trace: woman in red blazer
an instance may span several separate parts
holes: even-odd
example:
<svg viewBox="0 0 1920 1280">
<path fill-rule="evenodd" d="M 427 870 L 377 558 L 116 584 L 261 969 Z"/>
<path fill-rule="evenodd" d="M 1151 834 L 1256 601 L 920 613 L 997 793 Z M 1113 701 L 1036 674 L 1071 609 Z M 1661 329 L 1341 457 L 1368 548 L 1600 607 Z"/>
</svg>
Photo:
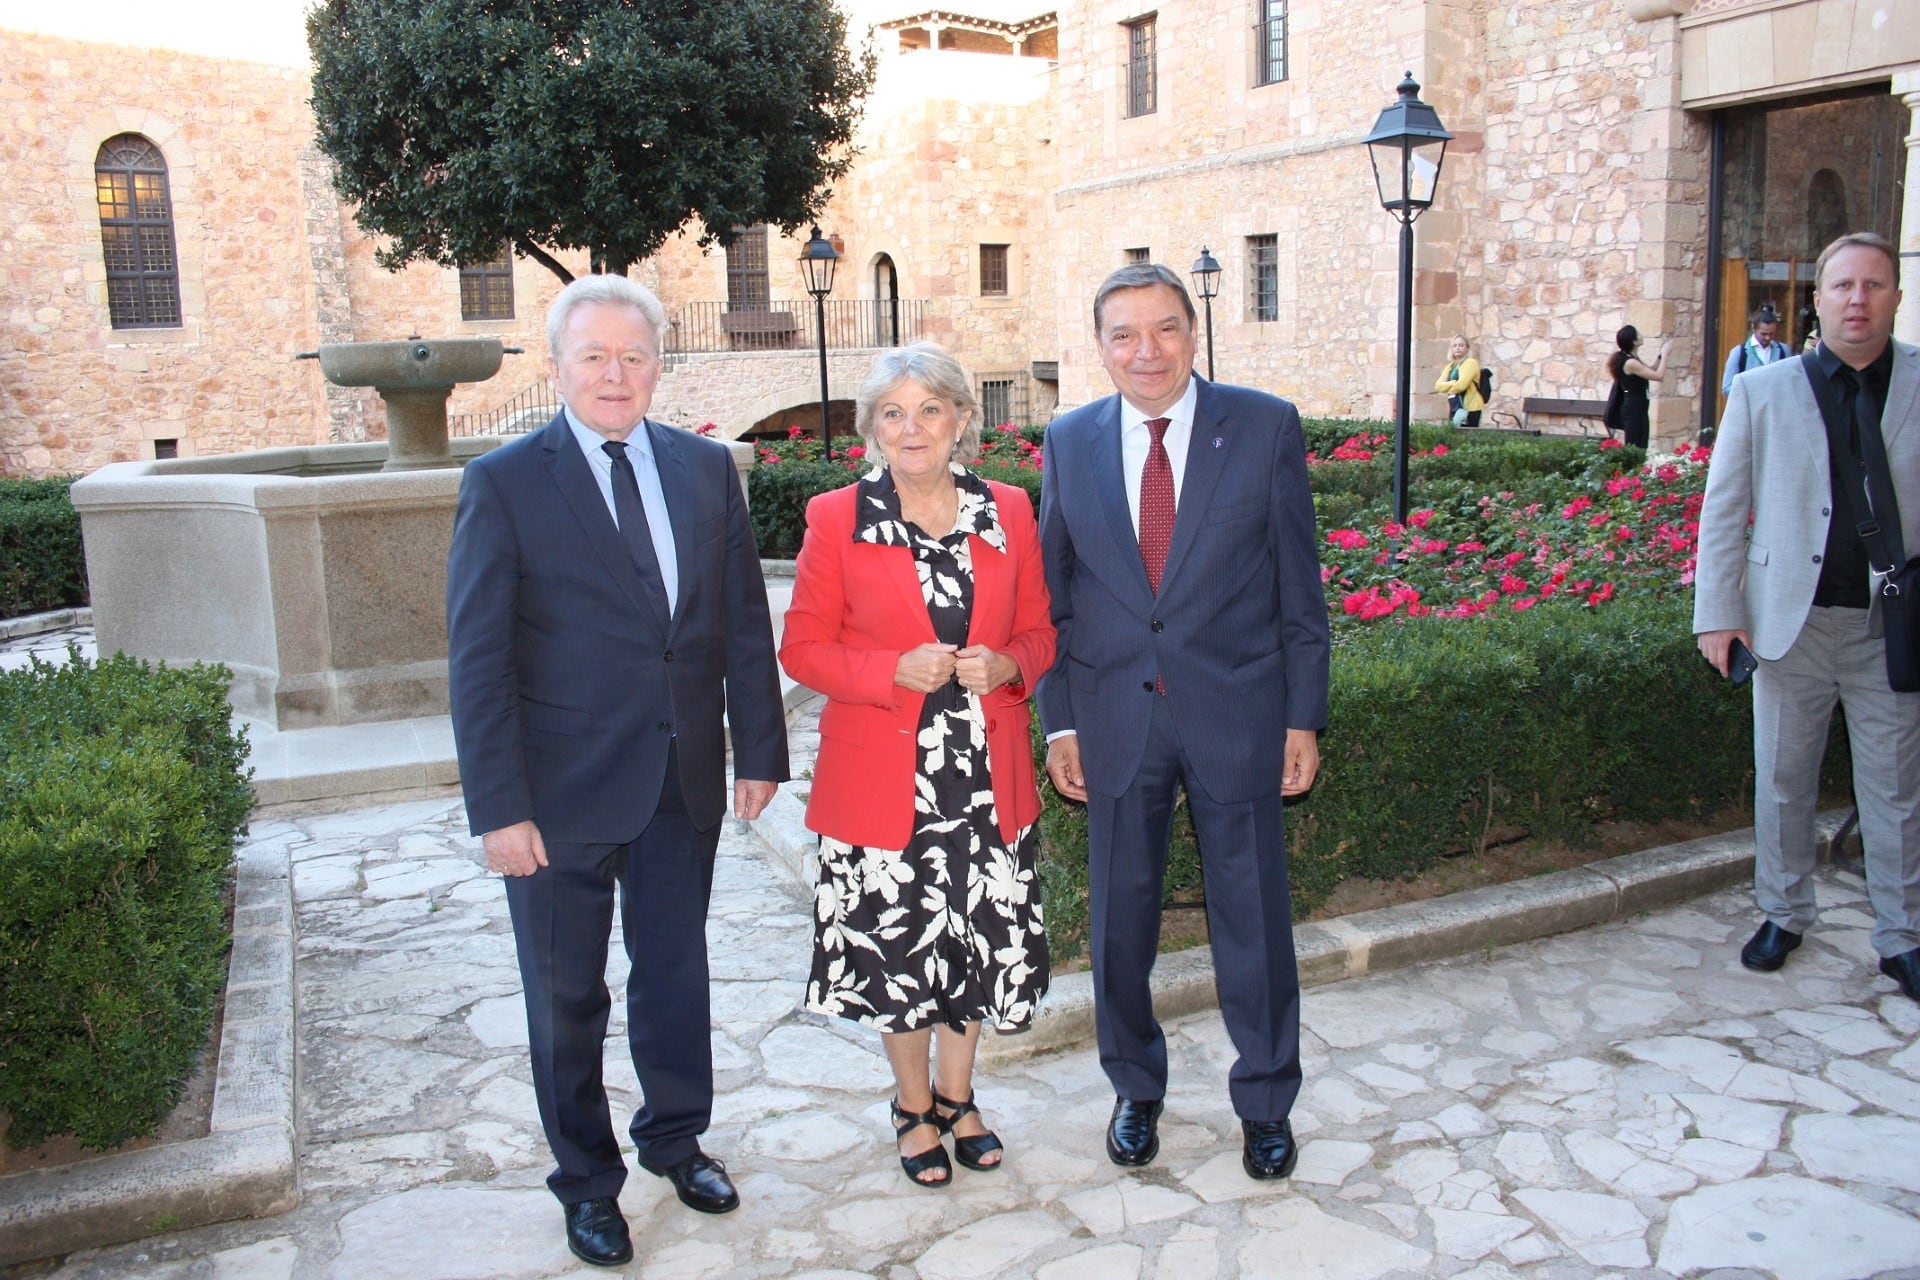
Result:
<svg viewBox="0 0 1920 1280">
<path fill-rule="evenodd" d="M 973 1170 L 997 1168 L 1003 1153 L 973 1102 L 971 1078 L 980 1025 L 990 1019 L 1001 1031 L 1025 1028 L 1047 983 L 1049 969 L 1036 870 L 1038 802 L 1026 692 L 1052 662 L 1054 639 L 1032 505 L 1023 489 L 982 480 L 958 463 L 979 450 L 978 409 L 966 370 L 934 343 L 919 343 L 882 354 L 857 398 L 857 427 L 878 465 L 861 481 L 813 499 L 779 657 L 796 681 L 827 696 L 806 821 L 822 837 L 814 954 L 806 1007 L 878 1028 L 896 1079 L 893 1114 L 903 1169 L 920 1186 L 946 1186 L 952 1175 L 942 1136 L 951 1133 L 959 1162 Z"/>
</svg>

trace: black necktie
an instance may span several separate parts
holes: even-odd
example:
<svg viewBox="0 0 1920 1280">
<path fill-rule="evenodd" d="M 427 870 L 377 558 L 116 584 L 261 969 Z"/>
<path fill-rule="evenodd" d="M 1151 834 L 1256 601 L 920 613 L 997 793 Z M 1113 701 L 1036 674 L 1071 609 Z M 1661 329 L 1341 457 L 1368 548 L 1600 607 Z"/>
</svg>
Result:
<svg viewBox="0 0 1920 1280">
<path fill-rule="evenodd" d="M 667 612 L 665 588 L 656 551 L 640 494 L 636 475 L 624 441 L 607 441 L 601 447 L 612 463 L 612 484 L 615 512 L 620 531 L 637 569 L 664 616 Z"/>
</svg>

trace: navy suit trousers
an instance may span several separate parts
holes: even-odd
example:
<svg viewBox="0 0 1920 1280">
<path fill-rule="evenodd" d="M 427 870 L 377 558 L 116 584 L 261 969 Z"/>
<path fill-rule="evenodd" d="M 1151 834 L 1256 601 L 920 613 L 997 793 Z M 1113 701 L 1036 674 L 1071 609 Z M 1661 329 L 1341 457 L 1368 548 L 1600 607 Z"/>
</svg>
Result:
<svg viewBox="0 0 1920 1280">
<path fill-rule="evenodd" d="M 696 831 L 683 805 L 676 753 L 671 754 L 659 805 L 640 836 L 625 844 L 546 844 L 549 865 L 530 876 L 505 878 L 527 1011 L 534 1087 L 541 1119 L 557 1164 L 547 1183 L 563 1204 L 619 1194 L 627 1173 L 614 1133 L 601 1068 L 611 1002 L 605 978 L 611 919 L 617 892 L 629 967 L 626 990 L 629 1047 L 644 1100 L 629 1127 L 640 1165 L 656 1173 L 694 1154 L 711 1118 L 713 1095 L 706 921 L 720 825 Z"/>
<path fill-rule="evenodd" d="M 1119 797 L 1090 790 L 1087 808 L 1090 864 L 1090 924 L 1098 1045 L 1102 1065 L 1119 1096 L 1140 1101 L 1159 1100 L 1167 1091 L 1168 1065 L 1165 1037 L 1153 1013 L 1149 977 L 1158 949 L 1167 842 L 1178 788 L 1184 783 L 1200 846 L 1217 987 L 1224 1024 L 1239 1056 L 1229 1073 L 1230 1097 L 1241 1118 L 1274 1122 L 1288 1116 L 1302 1084 L 1299 1039 L 1300 992 L 1294 947 L 1279 778 L 1270 793 L 1248 802 L 1221 804 L 1206 795 L 1182 747 L 1164 696 L 1145 695 L 1148 738 L 1140 771 Z"/>
</svg>

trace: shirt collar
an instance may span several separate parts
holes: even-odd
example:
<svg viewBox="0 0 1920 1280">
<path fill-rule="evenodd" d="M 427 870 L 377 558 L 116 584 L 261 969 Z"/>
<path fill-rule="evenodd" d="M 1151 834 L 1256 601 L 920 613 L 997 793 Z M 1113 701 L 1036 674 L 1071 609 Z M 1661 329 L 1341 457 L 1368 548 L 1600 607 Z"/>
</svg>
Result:
<svg viewBox="0 0 1920 1280">
<path fill-rule="evenodd" d="M 1182 397 L 1162 414 L 1153 416 L 1165 416 L 1171 425 L 1190 429 L 1195 417 L 1197 402 L 1197 387 L 1200 380 L 1197 374 L 1191 374 Z M 1121 395 L 1120 400 L 1120 423 L 1123 434 L 1140 428 L 1150 416 Z"/>
<path fill-rule="evenodd" d="M 1892 368 L 1893 344 L 1890 339 L 1878 357 L 1866 367 L 1873 384 L 1884 387 L 1889 383 Z M 1822 341 L 1815 347 L 1815 358 L 1823 375 L 1828 381 L 1832 381 L 1845 362 Z"/>
<path fill-rule="evenodd" d="M 582 423 L 569 406 L 562 405 L 566 421 L 583 453 L 592 456 L 598 454 L 605 457 L 603 447 L 608 438 Z M 630 456 L 651 457 L 651 442 L 643 420 L 630 434 L 626 440 Z"/>
</svg>

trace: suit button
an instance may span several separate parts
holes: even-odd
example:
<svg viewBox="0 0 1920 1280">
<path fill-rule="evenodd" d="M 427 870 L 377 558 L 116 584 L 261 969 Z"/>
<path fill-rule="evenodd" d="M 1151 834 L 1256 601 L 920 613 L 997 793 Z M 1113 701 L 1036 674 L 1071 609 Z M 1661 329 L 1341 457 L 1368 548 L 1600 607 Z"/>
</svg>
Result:
<svg viewBox="0 0 1920 1280">
<path fill-rule="evenodd" d="M 1151 624 L 1151 628 L 1154 633 L 1163 633 L 1165 629 L 1164 622 L 1158 619 L 1154 619 Z"/>
<path fill-rule="evenodd" d="M 997 720 L 989 719 L 987 722 L 987 727 L 990 733 L 991 732 L 997 731 Z"/>
<path fill-rule="evenodd" d="M 1153 681 L 1150 680 L 1144 681 L 1142 687 L 1145 692 L 1152 693 L 1154 690 L 1155 686 Z"/>
<path fill-rule="evenodd" d="M 673 651 L 669 650 L 663 654 L 664 661 L 671 663 L 673 661 L 675 656 Z"/>
<path fill-rule="evenodd" d="M 657 724 L 658 730 L 664 733 L 671 733 L 673 728 L 672 723 L 663 721 Z"/>
</svg>

